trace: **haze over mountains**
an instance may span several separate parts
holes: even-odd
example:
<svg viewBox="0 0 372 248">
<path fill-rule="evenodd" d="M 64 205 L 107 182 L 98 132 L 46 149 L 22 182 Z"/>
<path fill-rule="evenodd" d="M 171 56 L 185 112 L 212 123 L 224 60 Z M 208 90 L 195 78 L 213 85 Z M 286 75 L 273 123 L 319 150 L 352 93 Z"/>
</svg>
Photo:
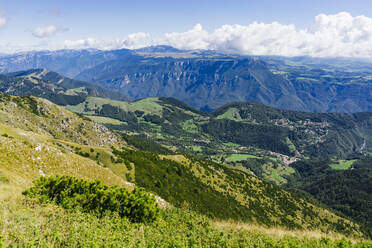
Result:
<svg viewBox="0 0 372 248">
<path fill-rule="evenodd" d="M 166 46 L 159 46 L 133 50 L 126 49 L 109 51 L 91 50 L 63 50 L 52 52 L 32 52 L 0 58 L 0 71 L 4 73 L 35 68 L 45 68 L 79 80 L 94 83 L 111 90 L 120 92 L 132 100 L 148 97 L 157 97 L 161 96 L 174 97 L 204 111 L 210 111 L 232 101 L 256 101 L 275 107 L 294 110 L 318 112 L 353 112 L 372 111 L 372 80 L 369 75 L 372 70 L 372 64 L 367 61 L 342 59 L 312 59 L 305 57 L 292 58 L 268 57 L 246 57 L 235 55 L 227 55 L 211 51 L 180 50 Z"/>
</svg>

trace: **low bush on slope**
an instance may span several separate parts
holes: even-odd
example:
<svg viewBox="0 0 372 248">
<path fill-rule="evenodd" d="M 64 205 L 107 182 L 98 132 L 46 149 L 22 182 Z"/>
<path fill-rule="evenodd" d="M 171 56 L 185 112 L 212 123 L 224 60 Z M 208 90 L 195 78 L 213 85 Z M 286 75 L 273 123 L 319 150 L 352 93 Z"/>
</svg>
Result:
<svg viewBox="0 0 372 248">
<path fill-rule="evenodd" d="M 36 198 L 42 203 L 53 202 L 67 209 L 79 209 L 85 212 L 91 212 L 101 216 L 107 212 L 117 212 L 120 217 L 127 217 L 134 222 L 152 222 L 158 217 L 159 210 L 154 198 L 141 189 L 136 188 L 131 192 L 124 188 L 120 188 L 116 186 L 108 186 L 104 185 L 98 181 L 89 181 L 68 176 L 57 176 L 47 177 L 42 177 L 34 182 L 34 186 L 23 192 L 24 195 Z"/>
</svg>

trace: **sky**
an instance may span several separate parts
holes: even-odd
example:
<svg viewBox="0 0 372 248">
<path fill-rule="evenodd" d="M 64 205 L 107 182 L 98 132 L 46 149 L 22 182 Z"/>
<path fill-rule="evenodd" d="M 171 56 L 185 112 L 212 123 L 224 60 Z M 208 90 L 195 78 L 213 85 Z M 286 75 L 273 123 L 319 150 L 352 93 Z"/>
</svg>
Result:
<svg viewBox="0 0 372 248">
<path fill-rule="evenodd" d="M 182 49 L 210 49 L 243 54 L 260 55 L 267 55 L 333 57 L 337 56 L 352 57 L 372 57 L 372 0 L 311 0 L 261 0 L 257 1 L 241 0 L 132 0 L 0 0 L 0 53 L 10 53 L 33 50 L 76 49 L 94 48 L 101 49 L 139 48 L 145 46 L 162 44 L 169 45 Z"/>
</svg>

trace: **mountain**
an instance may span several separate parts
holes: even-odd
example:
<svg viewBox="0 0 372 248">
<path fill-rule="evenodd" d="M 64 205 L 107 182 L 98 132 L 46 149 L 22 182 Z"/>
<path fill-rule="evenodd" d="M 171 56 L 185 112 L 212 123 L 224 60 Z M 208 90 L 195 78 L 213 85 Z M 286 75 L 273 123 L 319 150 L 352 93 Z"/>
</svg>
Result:
<svg viewBox="0 0 372 248">
<path fill-rule="evenodd" d="M 84 50 L 68 50 L 46 51 L 27 52 L 23 53 L 8 55 L 0 58 L 0 73 L 5 73 L 28 70 L 38 68 L 43 68 L 60 73 L 72 78 L 84 70 L 109 60 L 125 58 L 127 56 L 133 53 L 131 50 L 125 49 L 110 51 L 103 51 L 92 49 L 88 49 Z"/>
<path fill-rule="evenodd" d="M 92 50 L 68 50 L 33 52 L 11 55 L 0 58 L 0 72 L 6 73 L 35 68 L 45 68 L 79 80 L 95 83 L 111 90 L 116 90 L 133 99 L 138 99 L 146 97 L 173 97 L 183 101 L 196 108 L 207 111 L 211 111 L 229 102 L 236 101 L 255 101 L 279 108 L 303 111 L 320 112 L 359 112 L 372 111 L 371 103 L 372 85 L 370 75 L 372 71 L 372 62 L 367 60 L 340 58 L 325 59 L 305 57 L 274 57 L 270 56 L 252 57 L 223 54 L 215 51 L 191 50 L 180 50 L 167 46 L 156 46 L 133 50 L 124 49 L 108 51 Z"/>
<path fill-rule="evenodd" d="M 371 80 L 370 75 L 372 71 L 372 61 L 367 59 L 339 58 L 314 58 L 305 56 L 288 58 L 284 57 L 265 56 L 260 58 L 266 62 L 269 69 L 275 74 L 281 75 L 291 81 L 295 86 L 297 95 L 302 99 L 308 99 L 304 101 L 309 106 L 308 110 L 318 112 L 358 112 L 371 111 L 370 103 L 371 101 Z"/>
<path fill-rule="evenodd" d="M 214 109 L 230 101 L 257 101 L 283 108 L 295 107 L 302 110 L 306 108 L 301 100 L 296 97 L 295 90 L 292 83 L 278 75 L 274 75 L 268 70 L 263 62 L 253 58 L 242 59 L 225 57 L 219 58 L 171 58 L 137 57 L 137 59 L 108 61 L 89 70 L 84 71 L 76 77 L 83 80 L 97 83 L 107 88 L 119 91 L 135 99 L 153 96 L 173 97 L 185 102 L 199 109 L 208 110 Z"/>
<path fill-rule="evenodd" d="M 69 110 L 88 116 L 97 121 L 101 121 L 112 129 L 134 134 L 145 133 L 147 137 L 179 152 L 193 153 L 197 150 L 209 156 L 226 152 L 231 153 L 239 147 L 240 151 L 234 153 L 251 153 L 253 148 L 259 149 L 269 152 L 279 153 L 287 156 L 300 158 L 308 156 L 313 157 L 328 156 L 345 157 L 350 154 L 370 149 L 372 141 L 372 113 L 343 114 L 339 113 L 315 113 L 292 111 L 276 109 L 259 103 L 230 103 L 208 114 L 193 108 L 173 98 L 147 98 L 132 102 L 122 102 L 92 97 L 88 97 L 83 103 L 66 106 Z M 228 148 L 228 144 L 235 144 Z"/>
<path fill-rule="evenodd" d="M 353 61 L 352 71 L 348 66 L 332 59 L 333 64 L 323 66 L 328 61 L 314 60 L 310 63 L 301 60 L 297 63 L 283 59 L 259 58 L 221 55 L 205 56 L 195 53 L 193 57 L 177 54 L 166 57 L 160 57 L 158 53 L 150 53 L 142 58 L 131 60 L 115 60 L 105 62 L 82 72 L 76 77 L 83 80 L 97 83 L 107 88 L 120 91 L 134 99 L 153 96 L 174 97 L 200 109 L 209 111 L 232 101 L 255 101 L 283 109 L 318 112 L 353 112 L 372 111 L 371 101 L 372 84 L 369 76 L 372 70 L 372 63 L 364 61 L 358 70 Z"/>
<path fill-rule="evenodd" d="M 311 203 L 298 196 L 270 183 L 265 182 L 250 174 L 208 161 L 185 155 L 160 155 L 131 148 L 118 136 L 102 126 L 53 104 L 46 100 L 33 97 L 16 97 L 0 94 L 0 152 L 0 179 L 0 193 L 3 189 L 10 190 L 16 195 L 30 184 L 32 180 L 40 176 L 59 174 L 91 179 L 99 179 L 108 184 L 130 187 L 140 186 L 162 198 L 176 207 L 187 206 L 194 211 L 212 218 L 248 221 L 269 226 L 278 225 L 289 228 L 320 229 L 324 231 L 332 230 L 350 235 L 360 235 L 360 229 L 357 225 L 321 207 L 316 203 Z M 0 204 L 18 204 L 14 197 L 4 193 L 3 197 L 10 197 L 11 202 L 2 200 Z"/>
<path fill-rule="evenodd" d="M 119 100 L 128 100 L 128 98 L 117 92 L 114 92 L 93 84 L 75 80 L 65 77 L 57 73 L 49 71 L 45 69 L 34 69 L 26 71 L 22 71 L 0 76 L 0 92 L 19 96 L 32 95 L 42 97 L 50 100 L 60 105 L 76 104 L 83 101 L 88 96 L 96 96 Z"/>
<path fill-rule="evenodd" d="M 297 160 L 309 157 L 333 157 L 337 159 L 345 159 L 351 154 L 369 151 L 372 144 L 371 117 L 369 113 L 344 114 L 334 113 L 311 113 L 281 110 L 257 103 L 230 103 L 209 114 L 203 112 L 173 98 L 148 98 L 132 102 L 118 101 L 95 96 L 116 96 L 108 91 L 86 83 L 69 79 L 47 70 L 33 70 L 8 74 L 13 77 L 4 76 L 0 81 L 1 91 L 16 95 L 23 94 L 31 94 L 47 98 L 57 104 L 66 106 L 69 110 L 86 116 L 124 134 L 135 135 L 143 140 L 139 147 L 146 149 L 143 144 L 150 140 L 168 148 L 158 146 L 157 150 L 167 153 L 171 151 L 192 154 L 218 162 L 233 164 L 240 164 L 262 178 L 280 184 L 285 184 L 290 175 L 294 173 L 287 165 Z M 67 90 L 61 86 L 72 87 L 82 86 L 85 88 L 75 88 Z M 153 144 L 149 144 L 150 149 L 155 149 Z"/>
<path fill-rule="evenodd" d="M 137 53 L 184 53 L 188 51 L 178 49 L 171 46 L 165 45 L 158 45 L 156 46 L 152 46 L 135 49 L 136 54 Z"/>
</svg>

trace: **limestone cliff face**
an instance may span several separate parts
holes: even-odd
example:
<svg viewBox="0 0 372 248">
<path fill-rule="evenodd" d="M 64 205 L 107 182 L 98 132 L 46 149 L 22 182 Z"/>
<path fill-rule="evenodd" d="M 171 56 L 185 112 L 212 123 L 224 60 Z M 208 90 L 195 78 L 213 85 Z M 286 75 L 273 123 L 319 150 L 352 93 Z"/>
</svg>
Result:
<svg viewBox="0 0 372 248">
<path fill-rule="evenodd" d="M 305 105 L 296 95 L 295 89 L 291 82 L 278 75 L 273 75 L 262 61 L 252 58 L 237 58 L 228 57 L 224 58 L 184 58 L 180 59 L 166 58 L 153 58 L 139 59 L 135 61 L 124 61 L 120 60 L 108 62 L 81 73 L 77 78 L 97 83 L 109 89 L 118 91 L 134 99 L 156 96 L 174 97 L 200 109 L 207 110 L 214 109 L 228 102 L 235 101 L 256 101 L 275 106 L 285 108 L 295 105 L 296 109 L 305 110 Z"/>
</svg>

